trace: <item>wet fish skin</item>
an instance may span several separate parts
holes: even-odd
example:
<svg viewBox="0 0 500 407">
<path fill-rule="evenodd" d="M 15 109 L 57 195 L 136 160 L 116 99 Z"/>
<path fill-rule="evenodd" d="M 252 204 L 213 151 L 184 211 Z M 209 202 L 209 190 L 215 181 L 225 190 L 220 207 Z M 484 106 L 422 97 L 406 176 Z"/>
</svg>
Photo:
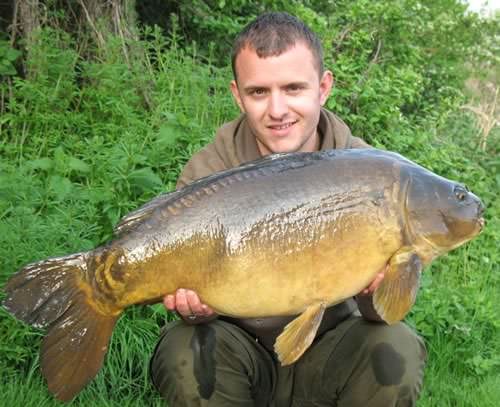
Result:
<svg viewBox="0 0 500 407">
<path fill-rule="evenodd" d="M 12 314 L 28 323 L 49 328 L 41 350 L 42 370 L 50 389 L 60 400 L 70 400 L 99 370 L 115 323 L 123 309 L 131 305 L 157 301 L 180 287 L 194 289 L 204 301 L 220 314 L 238 317 L 258 317 L 302 314 L 287 326 L 274 346 L 283 364 L 293 363 L 307 348 L 314 337 L 324 309 L 359 292 L 370 283 L 381 268 L 387 264 L 391 266 L 374 297 L 376 310 L 389 324 L 402 319 L 415 301 L 421 269 L 436 257 L 470 240 L 481 231 L 484 207 L 478 198 L 458 184 L 438 176 L 396 154 L 371 149 L 367 150 L 334 150 L 325 152 L 276 155 L 202 179 L 180 190 L 158 197 L 125 217 L 115 229 L 116 239 L 92 251 L 43 261 L 27 266 L 9 280 L 3 305 Z"/>
</svg>

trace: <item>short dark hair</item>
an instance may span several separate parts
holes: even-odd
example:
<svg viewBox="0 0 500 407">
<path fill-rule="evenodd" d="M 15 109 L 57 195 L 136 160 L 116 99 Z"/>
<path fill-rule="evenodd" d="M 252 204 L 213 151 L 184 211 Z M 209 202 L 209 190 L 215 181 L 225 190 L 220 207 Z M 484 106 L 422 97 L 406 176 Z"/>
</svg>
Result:
<svg viewBox="0 0 500 407">
<path fill-rule="evenodd" d="M 234 79 L 237 80 L 236 67 L 236 59 L 238 55 L 244 48 L 249 47 L 254 50 L 260 58 L 265 58 L 271 56 L 278 56 L 291 48 L 298 42 L 302 41 L 309 48 L 313 55 L 315 65 L 321 77 L 324 69 L 323 64 L 323 52 L 321 43 L 316 35 L 299 19 L 285 12 L 269 12 L 261 15 L 246 26 L 237 37 L 233 45 L 232 54 L 232 67 Z"/>
</svg>

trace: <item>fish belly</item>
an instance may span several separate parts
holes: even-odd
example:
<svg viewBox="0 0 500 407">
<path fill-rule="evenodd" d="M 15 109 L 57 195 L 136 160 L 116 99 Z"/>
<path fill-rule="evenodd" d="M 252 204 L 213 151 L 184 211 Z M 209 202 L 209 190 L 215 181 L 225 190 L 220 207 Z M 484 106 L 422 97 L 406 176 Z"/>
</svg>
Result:
<svg viewBox="0 0 500 407">
<path fill-rule="evenodd" d="M 390 239 L 385 239 L 384 244 L 380 244 L 380 236 L 370 236 L 376 232 L 365 230 L 364 238 L 351 245 L 349 240 L 339 241 L 332 239 L 326 239 L 311 247 L 305 248 L 285 254 L 260 247 L 258 251 L 250 251 L 226 258 L 211 272 L 205 272 L 206 277 L 200 281 L 192 281 L 192 289 L 198 292 L 203 302 L 208 304 L 221 314 L 239 317 L 260 317 L 280 315 L 294 315 L 302 312 L 311 304 L 321 302 L 331 305 L 342 301 L 360 292 L 372 282 L 378 272 L 382 269 L 401 243 L 397 235 Z"/>
</svg>

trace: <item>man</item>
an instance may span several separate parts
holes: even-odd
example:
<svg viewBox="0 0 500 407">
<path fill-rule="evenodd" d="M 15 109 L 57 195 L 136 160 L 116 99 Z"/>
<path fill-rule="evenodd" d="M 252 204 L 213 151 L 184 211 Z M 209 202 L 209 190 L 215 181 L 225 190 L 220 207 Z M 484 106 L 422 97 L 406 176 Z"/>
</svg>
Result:
<svg viewBox="0 0 500 407">
<path fill-rule="evenodd" d="M 152 380 L 170 406 L 384 406 L 413 406 L 420 392 L 426 353 L 421 339 L 402 323 L 389 326 L 380 321 L 372 306 L 371 295 L 385 275 L 382 269 L 374 282 L 357 297 L 327 309 L 313 345 L 294 365 L 281 367 L 272 350 L 275 339 L 293 316 L 256 319 L 237 319 L 217 316 L 193 291 L 182 289 L 164 299 L 165 307 L 178 312 L 182 319 L 171 324 L 164 330 L 151 362 Z M 365 148 L 367 144 L 351 135 L 346 125 L 333 114 L 322 108 L 330 93 L 333 81 L 332 72 L 324 70 L 321 46 L 317 38 L 302 22 L 285 13 L 268 13 L 259 17 L 243 30 L 235 42 L 232 61 L 234 79 L 231 83 L 231 91 L 242 112 L 240 117 L 220 128 L 214 141 L 192 157 L 179 178 L 178 187 L 210 174 L 274 153 L 303 151 L 307 152 L 335 148 Z"/>
</svg>

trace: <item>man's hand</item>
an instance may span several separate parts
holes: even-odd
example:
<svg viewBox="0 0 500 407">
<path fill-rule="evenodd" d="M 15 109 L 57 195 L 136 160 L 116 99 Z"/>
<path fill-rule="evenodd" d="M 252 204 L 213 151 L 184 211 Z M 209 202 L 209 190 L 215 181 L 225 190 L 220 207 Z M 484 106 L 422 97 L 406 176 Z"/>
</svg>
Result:
<svg viewBox="0 0 500 407">
<path fill-rule="evenodd" d="M 163 303 L 168 310 L 177 312 L 185 322 L 192 324 L 207 322 L 213 319 L 217 316 L 213 310 L 207 304 L 202 304 L 196 292 L 181 288 L 176 291 L 175 295 L 168 295 L 164 297 Z"/>
<path fill-rule="evenodd" d="M 381 271 L 379 271 L 375 278 L 370 285 L 360 292 L 355 298 L 357 302 L 359 311 L 365 319 L 373 321 L 382 321 L 381 317 L 377 313 L 373 305 L 373 298 L 372 296 L 374 292 L 378 287 L 382 281 L 385 275 L 386 270 L 390 266 L 386 265 Z"/>
<path fill-rule="evenodd" d="M 370 285 L 363 290 L 358 294 L 358 296 L 369 295 L 373 295 L 374 292 L 378 287 L 382 281 L 385 275 L 386 270 L 388 266 L 388 265 L 381 271 L 379 271 L 375 278 Z"/>
</svg>

